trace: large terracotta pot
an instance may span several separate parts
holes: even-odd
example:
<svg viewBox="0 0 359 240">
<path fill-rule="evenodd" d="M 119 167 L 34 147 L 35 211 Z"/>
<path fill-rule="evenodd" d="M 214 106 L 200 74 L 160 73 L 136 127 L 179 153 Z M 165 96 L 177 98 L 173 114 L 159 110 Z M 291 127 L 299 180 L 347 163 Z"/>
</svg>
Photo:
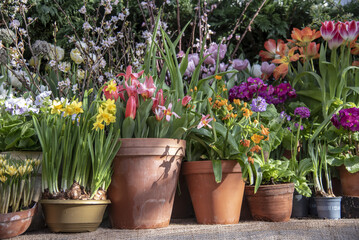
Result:
<svg viewBox="0 0 359 240">
<path fill-rule="evenodd" d="M 35 205 L 30 209 L 22 211 L 11 213 L 4 214 L 0 214 L 0 239 L 5 239 L 14 237 L 19 235 L 23 233 L 28 229 L 30 225 L 37 208 L 37 203 L 35 203 Z"/>
<path fill-rule="evenodd" d="M 244 183 L 240 166 L 235 160 L 226 160 L 221 162 L 222 164 L 222 180 L 220 183 L 216 183 L 213 171 L 212 162 L 210 161 L 204 161 L 184 162 L 183 167 L 183 174 L 185 175 L 196 216 L 197 222 L 201 224 L 234 224 L 239 222 L 240 214 L 244 191 Z"/>
<path fill-rule="evenodd" d="M 107 205 L 111 203 L 110 200 L 64 200 L 44 199 L 40 201 L 43 208 L 46 223 L 50 230 L 54 232 L 89 232 L 94 231 L 98 228 L 102 221 L 104 213 L 106 209 Z"/>
<path fill-rule="evenodd" d="M 185 153 L 186 144 L 185 140 L 152 138 L 131 138 L 129 139 L 121 139 L 122 145 L 113 162 L 113 171 L 112 180 L 108 192 L 108 196 L 112 203 L 110 207 L 109 216 L 113 228 L 137 229 L 141 229 L 165 227 L 169 225 L 178 178 L 182 159 Z"/>
<path fill-rule="evenodd" d="M 287 184 L 267 185 L 261 185 L 258 190 L 256 194 L 254 194 L 254 186 L 245 186 L 245 192 L 250 208 L 252 216 L 255 220 L 266 221 L 280 222 L 284 222 L 289 221 L 292 211 L 292 206 L 294 187 L 294 183 L 285 183 Z"/>
<path fill-rule="evenodd" d="M 342 192 L 344 196 L 359 197 L 359 172 L 353 173 L 349 173 L 346 169 L 344 165 L 340 166 L 339 169 L 340 177 Z"/>
</svg>

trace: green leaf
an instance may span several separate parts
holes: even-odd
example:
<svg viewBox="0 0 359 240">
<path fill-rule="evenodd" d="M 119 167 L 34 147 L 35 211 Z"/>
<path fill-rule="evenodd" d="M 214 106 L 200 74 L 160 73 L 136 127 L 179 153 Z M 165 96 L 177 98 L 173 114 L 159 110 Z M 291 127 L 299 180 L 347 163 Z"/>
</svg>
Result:
<svg viewBox="0 0 359 240">
<path fill-rule="evenodd" d="M 344 164 L 347 170 L 351 173 L 355 173 L 359 171 L 359 156 L 355 156 L 350 158 L 345 158 L 344 160 Z"/>
<path fill-rule="evenodd" d="M 222 173 L 221 160 L 212 160 L 212 164 L 215 178 L 215 180 L 218 184 L 219 183 L 222 181 Z"/>
<path fill-rule="evenodd" d="M 132 138 L 134 133 L 135 126 L 135 122 L 131 117 L 127 117 L 123 122 L 122 129 L 122 138 Z"/>
</svg>

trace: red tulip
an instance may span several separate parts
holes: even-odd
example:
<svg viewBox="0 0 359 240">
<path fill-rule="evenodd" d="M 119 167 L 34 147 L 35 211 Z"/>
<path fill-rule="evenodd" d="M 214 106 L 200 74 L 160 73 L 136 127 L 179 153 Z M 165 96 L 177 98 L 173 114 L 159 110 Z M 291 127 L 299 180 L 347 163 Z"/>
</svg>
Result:
<svg viewBox="0 0 359 240">
<path fill-rule="evenodd" d="M 191 96 L 185 96 L 182 100 L 181 104 L 182 102 L 182 106 L 185 106 L 183 107 L 187 106 L 187 105 L 191 100 Z"/>
<path fill-rule="evenodd" d="M 154 92 L 155 92 L 156 88 L 156 86 L 154 85 L 152 76 L 148 77 L 146 75 L 146 79 L 144 83 L 145 84 L 139 83 L 138 94 L 141 94 L 143 98 L 147 99 L 152 97 Z"/>
<path fill-rule="evenodd" d="M 127 102 L 126 107 L 125 117 L 127 118 L 128 117 L 132 117 L 130 118 L 135 119 L 136 115 L 136 101 L 134 96 L 130 96 L 130 97 Z"/>
</svg>

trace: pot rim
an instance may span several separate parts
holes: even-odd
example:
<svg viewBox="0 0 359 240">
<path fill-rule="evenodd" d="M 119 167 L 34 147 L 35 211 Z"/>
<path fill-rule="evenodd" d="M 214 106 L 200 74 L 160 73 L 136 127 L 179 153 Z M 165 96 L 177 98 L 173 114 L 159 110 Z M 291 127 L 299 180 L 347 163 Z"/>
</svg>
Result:
<svg viewBox="0 0 359 240">
<path fill-rule="evenodd" d="M 330 197 L 326 197 L 320 196 L 318 197 L 314 197 L 315 200 L 319 199 L 320 200 L 325 200 L 323 199 L 332 200 L 337 200 L 342 199 L 342 196 Z"/>
<path fill-rule="evenodd" d="M 2 214 L 0 214 L 2 220 L 6 219 L 5 220 L 4 222 L 8 222 L 15 221 L 23 219 L 26 219 L 34 216 L 38 203 L 39 202 L 35 202 L 33 206 L 31 208 L 24 210 L 15 212 L 11 212 Z M 16 215 L 15 214 L 23 216 L 22 218 L 14 220 L 8 221 L 7 220 L 9 217 L 10 219 L 12 215 Z M 28 212 L 30 212 L 31 213 L 29 217 Z"/>
<path fill-rule="evenodd" d="M 42 204 L 47 204 L 66 205 L 96 205 L 111 204 L 111 202 L 109 199 L 105 200 L 77 200 L 59 199 L 41 199 L 39 202 Z"/>
</svg>

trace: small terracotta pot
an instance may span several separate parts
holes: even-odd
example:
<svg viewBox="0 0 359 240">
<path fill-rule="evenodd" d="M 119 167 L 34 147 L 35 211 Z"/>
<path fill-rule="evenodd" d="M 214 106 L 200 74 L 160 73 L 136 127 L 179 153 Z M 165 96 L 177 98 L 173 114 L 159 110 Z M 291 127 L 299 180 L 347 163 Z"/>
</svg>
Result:
<svg viewBox="0 0 359 240">
<path fill-rule="evenodd" d="M 177 184 L 182 159 L 185 153 L 186 144 L 185 140 L 152 138 L 130 138 L 128 139 L 121 139 L 122 145 L 113 162 L 113 171 L 112 180 L 108 192 L 108 196 L 112 203 L 110 207 L 109 216 L 113 228 L 137 229 L 141 229 L 165 227 L 169 225 Z"/>
<path fill-rule="evenodd" d="M 294 187 L 294 183 L 285 183 L 287 184 L 267 185 L 261 185 L 258 190 L 256 194 L 254 194 L 254 186 L 245 186 L 245 192 L 250 208 L 253 219 L 262 221 L 285 222 L 290 220 L 292 210 L 292 206 Z"/>
<path fill-rule="evenodd" d="M 95 231 L 101 223 L 103 218 L 104 213 L 106 209 L 107 205 L 111 203 L 110 200 L 64 200 L 44 199 L 40 201 L 43 208 L 46 223 L 50 230 L 54 232 L 88 232 Z"/>
<path fill-rule="evenodd" d="M 27 230 L 31 223 L 33 217 L 37 209 L 37 203 L 35 203 L 35 205 L 30 209 L 22 211 L 11 213 L 4 214 L 0 214 L 0 239 L 2 239 L 11 238 L 19 235 L 23 233 Z"/>
<path fill-rule="evenodd" d="M 344 165 L 340 166 L 339 169 L 340 177 L 342 192 L 344 196 L 359 197 L 359 172 L 353 173 L 349 173 L 345 167 Z"/>
<path fill-rule="evenodd" d="M 184 162 L 183 167 L 183 174 L 185 175 L 193 205 L 197 221 L 200 224 L 234 224 L 239 222 L 240 214 L 244 191 L 244 183 L 240 166 L 235 160 L 225 160 L 220 162 L 222 163 L 222 181 L 216 184 L 211 161 L 204 161 Z"/>
</svg>

